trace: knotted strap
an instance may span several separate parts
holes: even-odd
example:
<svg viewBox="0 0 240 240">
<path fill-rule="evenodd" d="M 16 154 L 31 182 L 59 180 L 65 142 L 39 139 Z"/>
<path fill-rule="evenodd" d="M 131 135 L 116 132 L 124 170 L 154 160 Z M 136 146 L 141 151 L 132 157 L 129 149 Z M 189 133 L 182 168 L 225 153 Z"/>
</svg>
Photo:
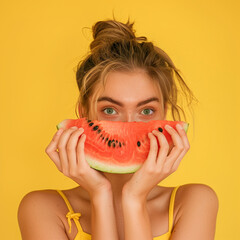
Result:
<svg viewBox="0 0 240 240">
<path fill-rule="evenodd" d="M 71 233 L 71 225 L 72 227 L 71 223 L 71 219 L 74 219 L 78 221 L 81 215 L 80 213 L 76 213 L 69 211 L 66 216 L 68 219 L 69 229 L 69 233 Z"/>
</svg>

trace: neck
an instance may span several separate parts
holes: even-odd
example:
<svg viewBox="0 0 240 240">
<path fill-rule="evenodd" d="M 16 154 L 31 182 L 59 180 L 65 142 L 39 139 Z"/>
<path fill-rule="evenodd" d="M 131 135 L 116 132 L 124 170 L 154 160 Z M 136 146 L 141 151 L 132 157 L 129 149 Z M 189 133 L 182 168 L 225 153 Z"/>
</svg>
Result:
<svg viewBox="0 0 240 240">
<path fill-rule="evenodd" d="M 122 189 L 125 183 L 130 180 L 131 176 L 132 178 L 133 173 L 127 174 L 119 174 L 103 172 L 103 175 L 108 179 L 112 186 L 113 197 L 120 200 L 122 195 Z"/>
</svg>

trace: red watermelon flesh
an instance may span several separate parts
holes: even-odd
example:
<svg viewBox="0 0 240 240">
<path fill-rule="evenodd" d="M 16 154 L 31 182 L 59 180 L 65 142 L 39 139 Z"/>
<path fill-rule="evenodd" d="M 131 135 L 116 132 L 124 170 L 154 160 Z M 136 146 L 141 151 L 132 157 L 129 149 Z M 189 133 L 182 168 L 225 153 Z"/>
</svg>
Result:
<svg viewBox="0 0 240 240">
<path fill-rule="evenodd" d="M 150 140 L 147 134 L 153 130 L 161 131 L 165 136 L 171 148 L 173 144 L 171 136 L 164 128 L 165 125 L 169 125 L 176 130 L 176 125 L 177 123 L 181 124 L 186 132 L 187 132 L 189 124 L 185 122 L 181 121 L 154 120 L 147 122 L 130 122 L 89 120 L 86 118 L 81 118 L 79 119 L 65 119 L 57 125 L 57 129 L 63 128 L 64 130 L 74 126 L 84 129 L 84 134 L 86 134 L 86 138 L 84 151 L 86 160 L 92 168 L 105 172 L 116 173 L 132 173 L 138 170 L 147 158 L 150 148 Z M 157 147 L 160 147 L 159 142 Z"/>
</svg>

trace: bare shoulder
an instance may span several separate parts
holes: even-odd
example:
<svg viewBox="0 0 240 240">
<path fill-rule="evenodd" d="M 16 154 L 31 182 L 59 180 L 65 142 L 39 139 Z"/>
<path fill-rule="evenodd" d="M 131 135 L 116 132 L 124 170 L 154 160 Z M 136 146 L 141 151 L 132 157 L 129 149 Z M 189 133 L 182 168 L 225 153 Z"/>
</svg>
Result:
<svg viewBox="0 0 240 240">
<path fill-rule="evenodd" d="M 32 191 L 26 194 L 22 199 L 19 205 L 18 212 L 19 214 L 23 210 L 39 211 L 39 209 L 44 208 L 44 210 L 49 211 L 56 211 L 59 207 L 60 200 L 59 195 L 56 190 L 47 189 L 45 190 L 38 190 Z"/>
<path fill-rule="evenodd" d="M 177 191 L 176 198 L 176 202 L 177 202 L 183 206 L 187 207 L 188 205 L 192 205 L 199 204 L 200 201 L 201 203 L 202 204 L 208 204 L 208 205 L 213 207 L 218 208 L 219 200 L 218 202 L 218 197 L 214 189 L 208 185 L 204 184 L 197 183 L 194 183 L 190 184 L 185 184 L 180 186 Z"/>
<path fill-rule="evenodd" d="M 60 195 L 54 190 L 36 190 L 28 193 L 22 198 L 18 207 L 17 218 L 18 216 L 18 222 L 22 236 L 22 239 L 49 239 L 52 237 L 64 240 L 67 239 L 67 235 L 65 233 L 65 228 L 62 220 L 60 216 L 64 205 L 58 195 Z"/>
<path fill-rule="evenodd" d="M 172 240 L 186 236 L 185 239 L 214 239 L 215 230 L 216 224 L 217 214 L 219 206 L 219 202 L 218 197 L 214 189 L 208 185 L 195 183 L 197 184 L 188 184 L 182 185 L 178 188 L 175 199 L 176 209 L 174 225 L 172 236 Z M 186 238 L 187 235 L 190 238 Z"/>
<path fill-rule="evenodd" d="M 38 199 L 45 200 L 45 201 L 49 200 L 50 197 L 53 197 L 57 195 L 56 192 L 56 190 L 49 189 L 45 189 L 43 190 L 34 190 L 30 192 L 29 192 L 25 195 L 24 196 L 22 200 L 29 199 L 34 200 Z"/>
</svg>

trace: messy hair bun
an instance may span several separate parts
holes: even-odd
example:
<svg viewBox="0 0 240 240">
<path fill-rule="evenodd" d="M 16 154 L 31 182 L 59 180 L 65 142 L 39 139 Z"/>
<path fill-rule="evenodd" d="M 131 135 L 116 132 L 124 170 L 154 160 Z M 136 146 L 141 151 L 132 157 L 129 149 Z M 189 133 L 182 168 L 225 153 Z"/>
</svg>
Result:
<svg viewBox="0 0 240 240">
<path fill-rule="evenodd" d="M 90 49 L 92 52 L 96 51 L 107 44 L 111 44 L 111 43 L 116 41 L 123 40 L 130 41 L 128 40 L 143 41 L 147 41 L 147 38 L 143 36 L 141 37 L 136 37 L 135 35 L 135 31 L 133 28 L 134 23 L 130 23 L 128 19 L 126 24 L 121 23 L 121 22 L 109 20 L 105 20 L 107 21 L 100 21 L 93 25 L 92 30 L 93 39 L 94 39 L 90 45 Z"/>
<path fill-rule="evenodd" d="M 114 70 L 131 71 L 138 69 L 144 70 L 150 77 L 156 85 L 160 93 L 161 103 L 163 111 L 167 108 L 171 108 L 171 113 L 174 120 L 182 120 L 180 112 L 182 113 L 186 122 L 186 116 L 183 109 L 178 105 L 179 95 L 179 91 L 177 85 L 179 85 L 187 100 L 189 106 L 192 100 L 197 100 L 184 81 L 180 73 L 168 55 L 164 51 L 147 40 L 145 36 L 137 37 L 133 28 L 134 22 L 128 21 L 124 23 L 114 20 L 97 21 L 92 27 L 93 40 L 90 44 L 90 50 L 88 55 L 79 63 L 76 74 L 77 83 L 80 93 L 78 101 L 76 106 L 80 117 L 86 117 L 92 119 L 96 118 L 97 100 L 101 93 L 101 90 L 105 83 L 108 73 Z M 91 97 L 92 102 L 88 101 Z"/>
</svg>

